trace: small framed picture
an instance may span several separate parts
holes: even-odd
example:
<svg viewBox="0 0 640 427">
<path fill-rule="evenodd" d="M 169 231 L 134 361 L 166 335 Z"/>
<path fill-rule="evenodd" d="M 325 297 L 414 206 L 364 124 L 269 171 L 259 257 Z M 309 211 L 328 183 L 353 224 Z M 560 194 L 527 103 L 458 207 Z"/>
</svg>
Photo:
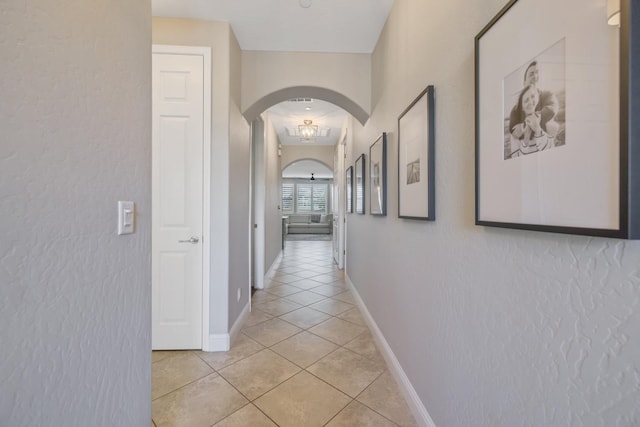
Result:
<svg viewBox="0 0 640 427">
<path fill-rule="evenodd" d="M 346 213 L 353 213 L 353 166 L 349 166 L 346 171 L 345 182 L 346 206 Z"/>
<path fill-rule="evenodd" d="M 640 238 L 640 201 L 633 194 L 640 194 L 640 154 L 629 139 L 630 131 L 639 128 L 637 123 L 629 124 L 629 118 L 638 116 L 638 108 L 630 99 L 630 73 L 637 82 L 640 67 L 626 62 L 634 60 L 630 50 L 637 52 L 638 40 L 630 40 L 632 19 L 629 15 L 632 1 L 620 0 L 620 25 L 609 24 L 608 0 L 511 0 L 475 38 L 476 120 L 476 225 L 620 238 Z M 553 11 L 553 20 L 548 17 L 543 10 Z"/>
<path fill-rule="evenodd" d="M 356 159 L 355 166 L 355 212 L 359 214 L 365 214 L 365 155 L 364 153 Z"/>
<path fill-rule="evenodd" d="M 398 120 L 398 210 L 400 218 L 435 221 L 435 157 L 434 104 L 434 86 L 428 86 L 409 106 L 400 116 Z"/>
<path fill-rule="evenodd" d="M 386 150 L 387 140 L 386 133 L 384 133 L 370 146 L 369 153 L 369 191 L 370 215 L 386 216 L 386 172 L 387 168 L 386 159 Z"/>
</svg>

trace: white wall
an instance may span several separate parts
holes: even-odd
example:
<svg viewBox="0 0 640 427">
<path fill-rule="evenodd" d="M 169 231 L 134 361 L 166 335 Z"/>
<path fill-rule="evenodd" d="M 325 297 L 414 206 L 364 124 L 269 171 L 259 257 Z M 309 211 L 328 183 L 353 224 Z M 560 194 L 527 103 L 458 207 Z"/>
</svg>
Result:
<svg viewBox="0 0 640 427">
<path fill-rule="evenodd" d="M 151 416 L 150 287 L 151 106 L 150 3 L 119 0 L 85 2 L 4 0 L 0 17 L 0 75 L 0 127 L 3 136 L 0 145 L 0 310 L 2 356 L 0 360 L 0 424 L 7 426 L 112 426 L 149 426 Z M 117 200 L 134 200 L 137 210 L 135 235 L 116 236 Z"/>
<path fill-rule="evenodd" d="M 417 0 L 397 0 L 373 56 L 373 112 L 364 129 L 357 126 L 353 146 L 349 146 L 348 165 L 364 152 L 382 131 L 389 131 L 388 216 L 384 218 L 351 214 L 348 219 L 348 273 L 437 426 L 639 426 L 640 420 L 640 242 L 489 228 L 474 226 L 474 37 L 504 5 L 504 0 L 428 2 Z M 436 174 L 437 221 L 432 223 L 397 219 L 397 117 L 428 84 L 435 84 Z"/>
</svg>

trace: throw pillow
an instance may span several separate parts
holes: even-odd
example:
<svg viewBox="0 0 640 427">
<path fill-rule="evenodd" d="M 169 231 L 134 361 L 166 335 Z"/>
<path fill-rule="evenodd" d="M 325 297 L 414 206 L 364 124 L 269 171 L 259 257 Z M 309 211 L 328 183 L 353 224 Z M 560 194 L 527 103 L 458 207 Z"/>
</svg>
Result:
<svg viewBox="0 0 640 427">
<path fill-rule="evenodd" d="M 312 214 L 311 216 L 310 214 L 310 219 L 311 223 L 319 223 L 321 215 L 319 214 Z"/>
</svg>

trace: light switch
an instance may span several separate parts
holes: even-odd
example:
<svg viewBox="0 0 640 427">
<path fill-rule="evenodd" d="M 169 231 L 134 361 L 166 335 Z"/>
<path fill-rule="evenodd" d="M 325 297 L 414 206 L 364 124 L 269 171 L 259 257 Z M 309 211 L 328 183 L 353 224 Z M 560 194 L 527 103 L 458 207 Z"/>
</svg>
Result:
<svg viewBox="0 0 640 427">
<path fill-rule="evenodd" d="M 134 230 L 135 214 L 135 207 L 133 201 L 118 201 L 118 235 L 133 234 Z"/>
</svg>

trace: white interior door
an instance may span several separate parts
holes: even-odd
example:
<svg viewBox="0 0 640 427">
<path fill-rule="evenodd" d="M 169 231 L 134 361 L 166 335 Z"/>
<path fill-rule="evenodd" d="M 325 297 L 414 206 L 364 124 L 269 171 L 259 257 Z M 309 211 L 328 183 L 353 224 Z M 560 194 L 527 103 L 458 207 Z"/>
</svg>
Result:
<svg viewBox="0 0 640 427">
<path fill-rule="evenodd" d="M 154 53 L 152 64 L 153 77 L 152 124 L 152 322 L 152 349 L 203 349 L 202 334 L 203 312 L 202 308 L 203 288 L 203 197 L 204 117 L 203 56 Z"/>
</svg>

